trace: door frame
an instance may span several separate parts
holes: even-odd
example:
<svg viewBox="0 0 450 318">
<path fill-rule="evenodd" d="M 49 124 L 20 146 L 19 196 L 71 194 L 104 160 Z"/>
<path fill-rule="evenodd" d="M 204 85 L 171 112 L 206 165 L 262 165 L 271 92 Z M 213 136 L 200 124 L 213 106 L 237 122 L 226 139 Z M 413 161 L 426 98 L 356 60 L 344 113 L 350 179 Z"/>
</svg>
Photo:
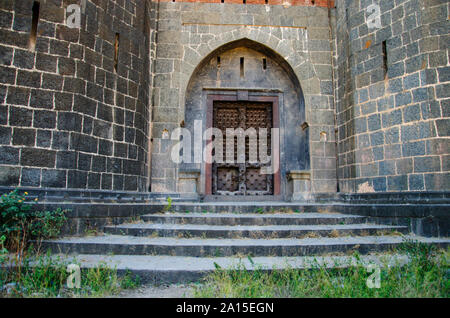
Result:
<svg viewBox="0 0 450 318">
<path fill-rule="evenodd" d="M 213 124 L 214 101 L 227 101 L 234 102 L 238 101 L 259 102 L 272 102 L 272 128 L 280 128 L 279 107 L 279 100 L 278 96 L 249 95 L 247 90 L 238 90 L 235 95 L 230 95 L 208 94 L 206 101 L 206 129 L 211 128 Z M 212 153 L 208 154 L 208 159 L 204 166 L 205 172 L 205 195 L 212 195 L 212 165 L 211 161 Z M 274 176 L 274 189 L 273 196 L 277 196 L 281 195 L 281 182 L 280 175 L 281 166 L 280 166 Z M 280 148 L 277 152 L 272 148 L 272 155 L 275 155 L 275 160 L 281 165 L 280 156 Z M 212 138 L 206 140 L 206 146 L 212 142 Z M 248 197 L 246 196 L 229 196 L 232 197 Z M 277 145 L 281 145 L 279 140 Z M 281 138 L 281 132 L 278 137 Z M 267 196 L 258 196 L 262 198 Z M 228 196 L 216 195 L 226 197 Z"/>
</svg>

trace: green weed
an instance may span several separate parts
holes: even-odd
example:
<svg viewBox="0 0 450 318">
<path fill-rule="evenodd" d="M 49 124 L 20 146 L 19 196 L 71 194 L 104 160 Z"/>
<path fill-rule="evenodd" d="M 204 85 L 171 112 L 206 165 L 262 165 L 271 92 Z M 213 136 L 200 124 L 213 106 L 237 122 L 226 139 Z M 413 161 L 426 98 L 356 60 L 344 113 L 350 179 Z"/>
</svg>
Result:
<svg viewBox="0 0 450 318">
<path fill-rule="evenodd" d="M 370 274 L 357 253 L 353 255 L 357 262 L 346 268 L 327 268 L 317 263 L 310 270 L 292 269 L 264 271 L 256 266 L 254 271 L 247 270 L 242 264 L 230 269 L 217 268 L 213 273 L 206 277 L 204 284 L 194 290 L 194 297 L 227 297 L 250 298 L 273 297 L 363 297 L 441 297 L 448 298 L 450 289 L 448 251 L 438 251 L 435 247 L 413 242 L 405 242 L 396 252 L 408 254 L 409 262 L 405 265 L 397 264 L 393 266 L 384 265 L 380 267 L 380 288 L 369 288 L 367 284 Z M 253 258 L 249 258 L 251 265 L 255 266 Z"/>
<path fill-rule="evenodd" d="M 75 261 L 70 262 L 49 254 L 37 256 L 24 257 L 22 266 L 3 266 L 0 270 L 0 297 L 100 297 L 118 294 L 121 290 L 126 289 L 137 288 L 140 284 L 139 276 L 133 277 L 130 272 L 125 273 L 122 277 L 119 277 L 115 268 L 108 267 L 106 263 L 101 263 L 95 267 L 87 269 L 82 269 L 80 273 L 80 288 L 68 288 L 67 281 L 70 274 L 67 270 L 67 266 L 72 263 L 79 264 Z"/>
</svg>

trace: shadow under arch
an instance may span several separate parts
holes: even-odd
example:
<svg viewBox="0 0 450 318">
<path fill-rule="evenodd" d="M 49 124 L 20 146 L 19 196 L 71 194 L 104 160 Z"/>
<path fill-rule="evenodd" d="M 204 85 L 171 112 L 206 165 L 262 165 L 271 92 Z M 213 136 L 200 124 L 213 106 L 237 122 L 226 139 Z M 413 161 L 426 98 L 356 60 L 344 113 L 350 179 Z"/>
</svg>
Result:
<svg viewBox="0 0 450 318">
<path fill-rule="evenodd" d="M 193 122 L 201 119 L 205 124 L 207 111 L 206 100 L 209 92 L 225 90 L 229 95 L 229 90 L 247 90 L 253 94 L 269 94 L 276 95 L 280 100 L 280 129 L 281 135 L 280 150 L 281 191 L 284 196 L 289 192 L 287 176 L 290 171 L 310 170 L 309 135 L 308 124 L 305 123 L 306 114 L 304 97 L 300 81 L 292 67 L 286 59 L 271 48 L 263 44 L 247 38 L 242 38 L 222 45 L 206 55 L 193 70 L 184 91 L 183 112 L 183 122 L 189 130 L 193 133 Z M 220 72 L 214 62 L 218 56 L 229 56 L 238 61 L 240 53 L 244 54 L 248 53 L 250 65 L 253 57 L 253 67 L 258 59 L 264 56 L 270 65 L 266 72 L 262 72 L 262 68 L 250 67 L 248 75 L 249 79 L 243 83 L 235 79 L 240 77 L 235 73 L 227 83 L 217 81 L 214 75 Z M 230 66 L 229 73 L 238 72 L 240 68 L 235 65 L 226 65 L 221 66 L 221 71 Z M 205 168 L 196 166 L 202 171 L 201 179 L 203 183 L 207 177 L 203 172 Z M 255 77 L 266 77 L 264 82 L 255 82 Z M 188 170 L 195 167 L 181 164 L 180 168 Z M 277 84 L 276 88 L 269 84 L 271 80 Z M 235 54 L 230 52 L 241 52 Z M 204 129 L 209 128 L 204 125 Z"/>
</svg>

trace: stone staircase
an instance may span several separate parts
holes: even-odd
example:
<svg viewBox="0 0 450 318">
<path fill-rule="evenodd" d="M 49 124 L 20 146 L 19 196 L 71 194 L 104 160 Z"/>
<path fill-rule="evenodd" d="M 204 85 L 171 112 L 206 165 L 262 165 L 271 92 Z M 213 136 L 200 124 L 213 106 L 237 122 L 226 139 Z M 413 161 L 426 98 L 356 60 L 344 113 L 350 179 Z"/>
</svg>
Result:
<svg viewBox="0 0 450 318">
<path fill-rule="evenodd" d="M 308 268 L 308 261 L 317 260 L 328 266 L 336 266 L 336 260 L 345 261 L 356 251 L 363 255 L 364 260 L 380 260 L 372 253 L 386 253 L 409 238 L 421 242 L 446 246 L 450 240 L 444 239 L 419 237 L 409 234 L 409 227 L 372 224 L 367 222 L 367 217 L 334 213 L 301 212 L 279 213 L 256 212 L 250 213 L 200 213 L 166 212 L 140 216 L 135 222 L 105 227 L 101 235 L 80 237 L 68 237 L 44 242 L 44 246 L 56 254 L 75 255 L 84 267 L 94 266 L 100 262 L 105 262 L 121 271 L 129 270 L 137 274 L 145 281 L 155 283 L 165 282 L 176 283 L 197 280 L 218 266 L 226 268 L 241 264 L 248 269 L 259 267 L 266 270 L 289 267 L 294 268 Z"/>
</svg>

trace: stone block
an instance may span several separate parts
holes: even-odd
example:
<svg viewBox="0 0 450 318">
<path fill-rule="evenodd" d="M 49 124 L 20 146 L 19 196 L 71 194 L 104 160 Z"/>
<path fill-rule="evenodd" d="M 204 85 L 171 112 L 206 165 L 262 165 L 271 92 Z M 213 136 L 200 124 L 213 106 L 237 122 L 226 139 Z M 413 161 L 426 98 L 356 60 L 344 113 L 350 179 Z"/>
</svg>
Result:
<svg viewBox="0 0 450 318">
<path fill-rule="evenodd" d="M 388 191 L 403 191 L 408 190 L 408 179 L 406 175 L 404 176 L 391 176 L 387 177 L 388 185 Z"/>
<path fill-rule="evenodd" d="M 14 165 L 19 163 L 19 156 L 20 150 L 17 148 L 15 148 L 7 146 L 0 146 L 0 164 L 7 164 Z"/>
<path fill-rule="evenodd" d="M 292 193 L 291 200 L 294 201 L 308 201 L 311 197 L 311 175 L 310 171 L 290 171 L 288 175 L 289 175 L 288 179 L 290 183 L 291 193 Z"/>
<path fill-rule="evenodd" d="M 441 164 L 440 157 L 436 156 L 437 157 L 415 157 L 414 160 L 414 171 L 415 173 L 428 172 L 432 172 L 441 171 Z"/>
<path fill-rule="evenodd" d="M 65 188 L 66 186 L 66 171 L 64 170 L 51 170 L 43 169 L 42 172 L 42 176 L 41 185 L 44 187 L 61 188 Z"/>
<path fill-rule="evenodd" d="M 22 168 L 20 185 L 23 186 L 40 187 L 41 171 L 40 169 L 26 168 Z"/>
<path fill-rule="evenodd" d="M 15 186 L 19 185 L 20 177 L 20 167 L 16 167 L 2 166 L 0 169 L 0 184 L 6 186 Z"/>
<path fill-rule="evenodd" d="M 12 144 L 18 146 L 34 146 L 35 144 L 36 136 L 36 132 L 34 129 L 22 128 L 15 128 L 14 127 L 13 132 Z"/>
<path fill-rule="evenodd" d="M 46 167 L 51 168 L 55 167 L 56 156 L 56 152 L 51 150 L 40 149 L 32 148 L 21 148 L 20 163 L 22 166 L 41 167 Z"/>
<path fill-rule="evenodd" d="M 436 120 L 436 124 L 438 136 L 441 137 L 446 137 L 450 136 L 450 119 L 439 119 L 441 120 Z"/>
</svg>

